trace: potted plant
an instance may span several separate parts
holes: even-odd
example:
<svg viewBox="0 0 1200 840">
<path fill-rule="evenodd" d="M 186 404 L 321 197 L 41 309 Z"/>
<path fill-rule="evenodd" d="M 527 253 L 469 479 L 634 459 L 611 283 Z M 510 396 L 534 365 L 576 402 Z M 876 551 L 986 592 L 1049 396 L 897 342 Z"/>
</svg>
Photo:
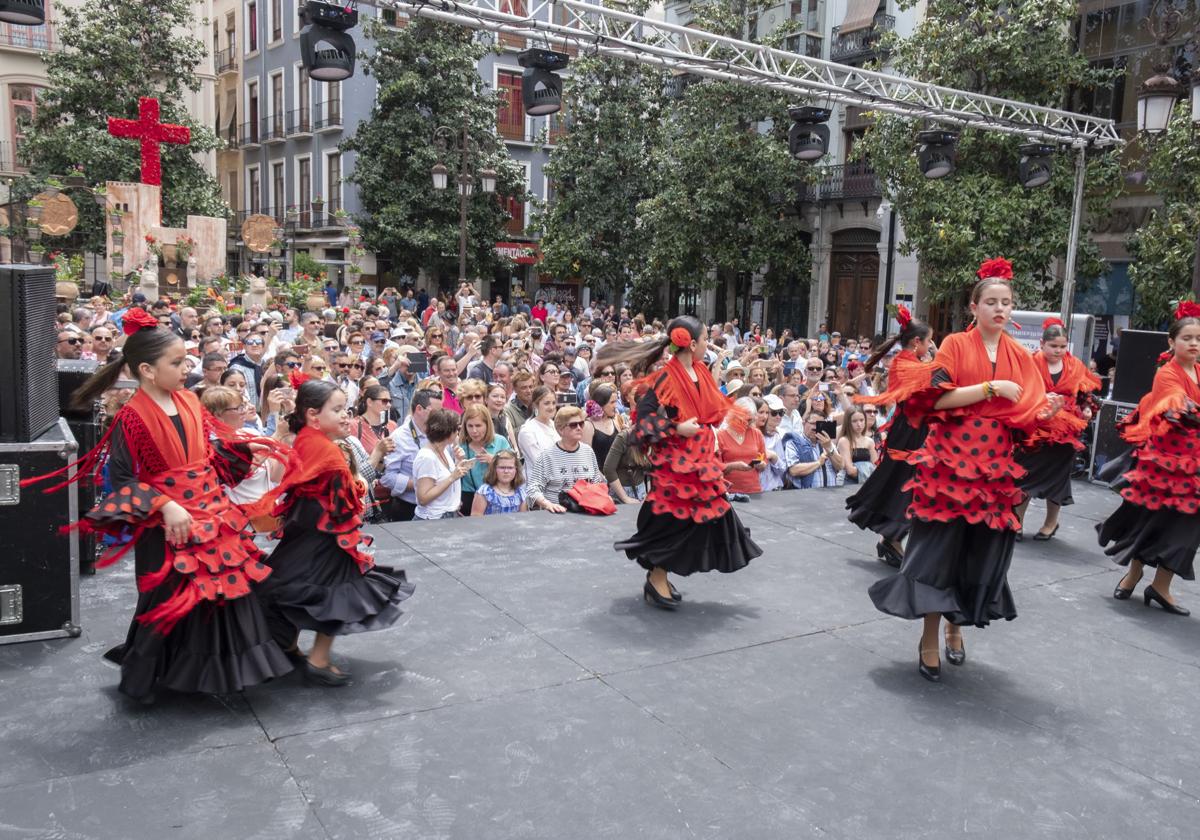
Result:
<svg viewBox="0 0 1200 840">
<path fill-rule="evenodd" d="M 164 249 L 163 245 L 156 237 L 151 234 L 146 234 L 144 238 L 147 248 L 157 259 L 164 259 Z"/>
<path fill-rule="evenodd" d="M 352 248 L 357 247 L 361 242 L 362 238 L 361 234 L 361 230 L 358 226 L 350 225 L 347 232 L 348 237 L 348 241 Z"/>
<path fill-rule="evenodd" d="M 187 263 L 197 244 L 193 238 L 187 235 L 182 235 L 177 241 L 175 245 L 176 258 L 183 263 Z"/>
<path fill-rule="evenodd" d="M 322 214 L 325 203 L 321 195 L 317 194 L 312 198 L 311 203 L 313 211 L 318 215 Z"/>
<path fill-rule="evenodd" d="M 294 224 L 298 222 L 300 213 L 299 207 L 293 204 L 288 206 L 286 210 L 286 217 L 288 222 Z"/>
<path fill-rule="evenodd" d="M 112 238 L 114 245 L 120 247 L 123 242 L 125 235 L 121 228 L 114 228 L 112 232 Z"/>
<path fill-rule="evenodd" d="M 123 268 L 124 260 L 124 256 L 122 252 L 118 251 L 114 251 L 110 256 L 113 270 L 116 272 L 120 272 Z"/>
<path fill-rule="evenodd" d="M 36 243 L 29 246 L 29 252 L 31 256 L 31 260 L 36 264 L 40 264 L 46 251 L 45 247 L 39 243 Z"/>
<path fill-rule="evenodd" d="M 71 168 L 64 182 L 67 186 L 74 187 L 82 187 L 86 185 L 84 167 L 80 164 L 74 164 Z"/>
<path fill-rule="evenodd" d="M 28 242 L 37 242 L 41 240 L 42 234 L 42 230 L 39 223 L 35 220 L 31 219 L 26 219 L 25 237 Z"/>
<path fill-rule="evenodd" d="M 108 195 L 106 187 L 104 184 L 100 184 L 93 189 L 93 197 L 96 203 L 99 207 L 104 208 L 107 206 Z"/>
<path fill-rule="evenodd" d="M 51 198 L 57 197 L 62 188 L 63 184 L 61 180 L 52 176 L 47 178 L 44 184 L 44 192 Z"/>
<path fill-rule="evenodd" d="M 26 202 L 26 214 L 28 219 L 36 221 L 40 220 L 43 210 L 43 204 L 41 200 L 34 198 Z"/>
<path fill-rule="evenodd" d="M 347 268 L 347 272 L 352 278 L 353 282 L 357 282 L 358 279 L 362 272 L 362 268 L 356 264 L 350 264 Z"/>
<path fill-rule="evenodd" d="M 123 212 L 122 210 L 114 206 L 109 209 L 108 214 L 110 225 L 115 228 L 120 226 L 122 222 Z"/>
<path fill-rule="evenodd" d="M 274 239 L 270 245 L 270 251 L 273 256 L 277 257 L 282 254 L 283 244 L 279 239 Z"/>
<path fill-rule="evenodd" d="M 333 212 L 333 216 L 337 224 L 345 226 L 347 224 L 346 220 L 348 219 L 349 215 L 346 210 L 339 208 Z"/>
</svg>

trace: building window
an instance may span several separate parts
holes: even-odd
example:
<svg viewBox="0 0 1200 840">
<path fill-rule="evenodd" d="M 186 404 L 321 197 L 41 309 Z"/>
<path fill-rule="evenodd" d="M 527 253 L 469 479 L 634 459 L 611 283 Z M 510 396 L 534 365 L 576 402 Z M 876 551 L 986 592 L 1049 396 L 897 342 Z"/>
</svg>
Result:
<svg viewBox="0 0 1200 840">
<path fill-rule="evenodd" d="M 274 162 L 272 166 L 272 214 L 279 222 L 284 218 L 285 202 L 284 162 Z"/>
<path fill-rule="evenodd" d="M 342 209 L 341 196 L 342 165 L 340 152 L 326 156 L 326 182 L 327 206 L 330 212 L 338 209 Z"/>
<path fill-rule="evenodd" d="M 15 168 L 23 168 L 27 165 L 22 162 L 22 148 L 26 141 L 28 131 L 36 117 L 38 106 L 37 101 L 41 88 L 30 84 L 9 85 L 10 119 L 12 130 L 13 164 Z"/>
<path fill-rule="evenodd" d="M 251 214 L 256 214 L 261 212 L 261 187 L 258 167 L 253 167 L 248 170 L 248 185 L 247 208 Z"/>
<path fill-rule="evenodd" d="M 272 137 L 278 137 L 284 136 L 284 101 L 283 78 L 282 72 L 271 76 Z"/>
<path fill-rule="evenodd" d="M 301 213 L 300 227 L 311 227 L 311 215 L 310 211 L 311 195 L 311 160 L 307 158 L 301 158 L 297 160 L 298 202 Z"/>
<path fill-rule="evenodd" d="M 497 128 L 501 136 L 507 139 L 525 140 L 525 117 L 522 98 L 522 77 L 520 72 L 499 70 L 497 74 L 497 82 L 500 99 L 498 107 Z"/>
<path fill-rule="evenodd" d="M 258 143 L 260 127 L 259 112 L 258 87 L 257 82 L 249 82 L 247 90 L 247 121 L 247 133 L 248 141 L 252 143 Z"/>
<path fill-rule="evenodd" d="M 326 94 L 327 116 L 331 124 L 341 124 L 341 82 L 326 82 Z"/>
<path fill-rule="evenodd" d="M 226 16 L 225 27 L 227 47 L 232 55 L 236 45 L 235 43 L 236 39 L 235 33 L 236 31 L 234 15 L 231 13 Z"/>
<path fill-rule="evenodd" d="M 225 198 L 231 209 L 236 212 L 239 208 L 237 197 L 238 193 L 238 183 L 239 177 L 237 171 L 231 171 L 227 173 L 227 194 Z"/>
<path fill-rule="evenodd" d="M 246 39 L 248 52 L 254 52 L 258 50 L 258 23 L 257 6 L 256 2 L 250 2 L 247 6 L 247 28 Z"/>
<path fill-rule="evenodd" d="M 282 0 L 271 0 L 271 42 L 273 43 L 282 40 Z"/>
<path fill-rule="evenodd" d="M 311 131 L 310 102 L 310 85 L 307 70 L 302 66 L 297 68 L 297 94 L 298 114 L 297 127 L 299 131 L 306 132 Z"/>
<path fill-rule="evenodd" d="M 504 196 L 504 208 L 512 217 L 506 224 L 506 229 L 509 234 L 523 237 L 526 233 L 526 204 L 524 200 L 524 193 L 528 191 L 530 174 L 528 165 L 525 165 L 520 196 Z"/>
</svg>

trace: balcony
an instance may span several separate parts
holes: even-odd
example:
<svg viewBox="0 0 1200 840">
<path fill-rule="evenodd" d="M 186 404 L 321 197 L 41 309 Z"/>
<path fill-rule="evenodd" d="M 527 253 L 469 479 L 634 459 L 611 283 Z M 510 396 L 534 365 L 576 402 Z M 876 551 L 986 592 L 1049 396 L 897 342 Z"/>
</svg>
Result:
<svg viewBox="0 0 1200 840">
<path fill-rule="evenodd" d="M 804 184 L 800 187 L 799 196 L 801 201 L 813 203 L 846 200 L 865 200 L 882 196 L 879 180 L 872 167 L 860 161 L 844 164 L 825 167 L 820 170 L 821 177 L 816 184 Z"/>
<path fill-rule="evenodd" d="M 241 141 L 238 131 L 238 126 L 235 122 L 231 122 L 227 127 L 223 128 L 218 126 L 216 131 L 217 137 L 225 143 L 225 151 L 232 151 L 240 148 Z"/>
<path fill-rule="evenodd" d="M 214 59 L 214 64 L 217 74 L 236 73 L 238 68 L 237 61 L 237 51 L 235 45 L 231 44 L 228 48 L 217 53 Z"/>
<path fill-rule="evenodd" d="M 784 48 L 789 52 L 816 59 L 821 59 L 825 40 L 820 36 L 805 32 L 792 35 L 786 38 Z"/>
<path fill-rule="evenodd" d="M 284 113 L 281 111 L 272 116 L 263 119 L 263 123 L 261 131 L 262 141 L 268 144 L 285 142 L 286 138 Z"/>
<path fill-rule="evenodd" d="M 7 174 L 18 174 L 27 171 L 27 166 L 19 159 L 19 155 L 15 153 L 14 147 L 12 142 L 7 140 L 0 140 L 0 173 Z"/>
<path fill-rule="evenodd" d="M 241 124 L 240 135 L 241 139 L 240 144 L 242 148 L 248 148 L 261 146 L 260 121 L 255 121 Z"/>
<path fill-rule="evenodd" d="M 312 111 L 309 107 L 290 111 L 287 116 L 287 133 L 289 137 L 300 137 L 311 136 L 313 132 L 313 126 Z"/>
<path fill-rule="evenodd" d="M 330 102 L 324 102 L 315 104 L 312 109 L 312 125 L 314 130 L 318 132 L 331 131 L 339 131 L 343 128 L 341 100 Z"/>
<path fill-rule="evenodd" d="M 44 25 L 36 27 L 4 23 L 0 23 L 0 49 L 10 48 L 39 51 L 57 51 L 61 49 L 61 44 L 57 38 L 56 21 L 48 20 Z"/>
<path fill-rule="evenodd" d="M 840 27 L 833 27 L 830 55 L 830 60 L 838 63 L 853 64 L 861 63 L 880 56 L 879 42 L 884 35 L 895 30 L 896 18 L 892 15 L 877 13 L 874 18 L 871 26 L 842 35 L 839 31 Z"/>
</svg>

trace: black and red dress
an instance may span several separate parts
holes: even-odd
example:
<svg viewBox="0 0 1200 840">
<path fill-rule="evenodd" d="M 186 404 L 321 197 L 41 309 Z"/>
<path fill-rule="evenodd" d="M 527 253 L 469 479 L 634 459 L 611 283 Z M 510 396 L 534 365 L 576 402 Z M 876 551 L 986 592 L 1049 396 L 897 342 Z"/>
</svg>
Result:
<svg viewBox="0 0 1200 840">
<path fill-rule="evenodd" d="M 1079 360 L 1068 354 L 1063 357 L 1063 365 L 1058 374 L 1050 373 L 1046 357 L 1039 351 L 1032 356 L 1047 392 L 1062 395 L 1064 402 L 1063 408 L 1037 427 L 1018 450 L 1016 460 L 1026 472 L 1020 483 L 1020 488 L 1032 498 L 1043 499 L 1064 506 L 1073 504 L 1071 480 L 1076 454 L 1085 448 L 1079 437 L 1088 424 L 1084 414 L 1085 409 L 1097 407 L 1093 394 L 1100 388 L 1100 380 Z"/>
<path fill-rule="evenodd" d="M 179 390 L 171 395 L 178 413 L 170 417 L 140 389 L 115 416 L 109 433 L 97 448 L 80 460 L 79 480 L 107 463 L 112 489 L 78 524 L 79 529 L 117 535 L 132 527 L 133 539 L 102 557 L 97 568 L 114 563 L 133 545 L 139 597 L 125 643 L 107 652 L 105 657 L 121 666 L 120 692 L 138 699 L 149 699 L 159 687 L 181 692 L 231 693 L 288 673 L 293 667 L 273 640 L 253 586 L 271 574 L 262 552 L 256 547 L 246 514 L 230 502 L 225 487 L 239 482 L 249 472 L 250 458 L 246 445 L 205 411 L 193 393 Z M 191 536 L 185 545 L 173 546 L 165 538 L 160 511 L 169 500 L 180 504 L 192 517 Z"/>
<path fill-rule="evenodd" d="M 693 381 L 681 363 L 672 356 L 663 369 L 651 374 L 632 414 L 631 438 L 645 451 L 652 466 L 652 486 L 639 511 L 636 534 L 614 545 L 649 571 L 657 566 L 677 575 L 714 571 L 729 573 L 739 570 L 762 553 L 738 518 L 725 496 L 729 486 L 717 451 L 715 430 L 733 405 L 720 392 L 706 366 L 698 364 L 693 367 L 698 381 Z M 676 424 L 694 418 L 701 426 L 700 432 L 689 438 L 677 435 Z"/>
<path fill-rule="evenodd" d="M 1030 354 L 1005 332 L 1000 334 L 995 364 L 990 361 L 978 330 L 949 335 L 939 350 L 931 383 L 935 395 L 993 380 L 1013 380 L 1024 388 L 1020 401 L 1014 403 L 998 397 L 961 408 L 932 411 L 926 419 L 931 425 L 923 446 L 906 458 L 916 471 L 904 489 L 913 493 L 909 511 L 913 524 L 900 571 L 874 583 L 868 592 L 879 611 L 909 619 L 939 613 L 955 624 L 985 626 L 992 620 L 1016 618 L 1016 610 L 1006 579 L 1019 523 L 1013 509 L 1024 497 L 1017 484 L 1024 472 L 1014 459 L 1014 432 L 1033 430 L 1046 404 L 1045 393 Z"/>
<path fill-rule="evenodd" d="M 1132 468 L 1123 475 L 1125 485 L 1120 492 L 1125 501 L 1097 528 L 1101 546 L 1113 545 L 1105 550 L 1122 567 L 1136 559 L 1151 567 L 1165 567 L 1186 580 L 1194 580 L 1194 556 L 1200 545 L 1200 387 L 1173 358 L 1157 371 L 1152 389 L 1122 427 L 1122 438 L 1134 445 Z"/>
<path fill-rule="evenodd" d="M 886 435 L 877 468 L 861 487 L 846 502 L 850 521 L 861 529 L 873 531 L 883 538 L 898 542 L 906 537 L 910 528 L 908 509 L 911 502 L 911 491 L 906 489 L 916 467 L 907 460 L 909 455 L 923 445 L 928 429 L 920 419 L 930 411 L 940 392 L 930 389 L 934 363 L 920 361 L 912 351 L 903 350 L 893 359 L 889 369 L 887 390 L 879 396 L 854 398 L 856 403 L 883 405 L 894 403 L 896 407 L 891 420 L 883 430 Z M 909 421 L 909 410 L 916 419 Z"/>
<path fill-rule="evenodd" d="M 312 630 L 332 637 L 381 629 L 393 625 L 402 614 L 398 606 L 414 592 L 403 571 L 375 564 L 369 536 L 361 533 L 364 509 L 361 482 L 353 477 L 343 452 L 323 433 L 307 427 L 298 432 L 293 445 L 295 458 L 279 487 L 267 499 L 278 498 L 273 513 L 281 518 L 280 541 L 267 560 L 273 574 L 260 589 L 275 640 L 284 648 L 294 647 L 299 630 Z"/>
</svg>

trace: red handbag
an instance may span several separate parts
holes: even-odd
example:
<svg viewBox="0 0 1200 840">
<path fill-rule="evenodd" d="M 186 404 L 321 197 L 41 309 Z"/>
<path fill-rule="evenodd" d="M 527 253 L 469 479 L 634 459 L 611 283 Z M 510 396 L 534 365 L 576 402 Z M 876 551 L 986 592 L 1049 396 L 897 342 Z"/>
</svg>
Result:
<svg viewBox="0 0 1200 840">
<path fill-rule="evenodd" d="M 593 483 L 581 478 L 572 487 L 561 494 L 560 500 L 565 508 L 569 511 L 597 515 L 611 515 L 616 513 L 616 506 L 609 494 L 607 483 Z"/>
</svg>

